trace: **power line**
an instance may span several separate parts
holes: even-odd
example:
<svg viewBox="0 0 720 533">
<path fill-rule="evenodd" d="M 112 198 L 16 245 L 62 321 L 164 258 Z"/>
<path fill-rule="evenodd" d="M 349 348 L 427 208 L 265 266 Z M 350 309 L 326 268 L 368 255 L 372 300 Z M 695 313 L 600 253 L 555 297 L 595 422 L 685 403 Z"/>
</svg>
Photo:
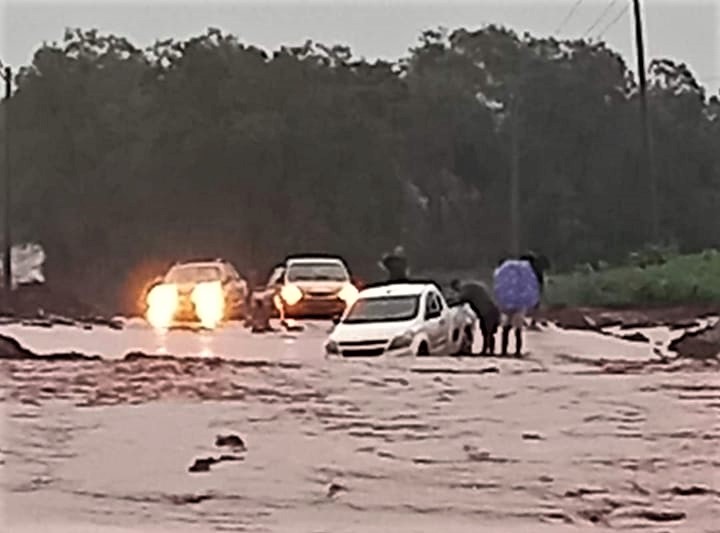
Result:
<svg viewBox="0 0 720 533">
<path fill-rule="evenodd" d="M 556 34 L 560 32 L 569 21 L 580 6 L 584 0 L 576 0 L 576 1 L 562 21 L 557 28 L 554 33 Z"/>
<path fill-rule="evenodd" d="M 611 0 L 606 6 L 603 10 L 600 15 L 590 27 L 585 31 L 584 37 L 587 37 L 598 25 L 612 9 L 614 7 L 618 0 Z"/>
<path fill-rule="evenodd" d="M 614 26 L 629 10 L 631 4 L 627 4 L 624 9 L 620 12 L 618 14 L 610 23 L 605 26 L 601 32 L 597 35 L 597 40 L 600 40 L 606 32 Z"/>
</svg>

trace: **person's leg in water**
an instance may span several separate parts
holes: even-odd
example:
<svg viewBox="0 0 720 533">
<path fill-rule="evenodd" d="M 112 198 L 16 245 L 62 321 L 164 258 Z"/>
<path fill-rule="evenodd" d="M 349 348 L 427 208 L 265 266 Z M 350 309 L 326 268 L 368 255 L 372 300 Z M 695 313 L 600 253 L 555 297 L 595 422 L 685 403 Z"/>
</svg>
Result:
<svg viewBox="0 0 720 533">
<path fill-rule="evenodd" d="M 482 317 L 478 317 L 478 324 L 482 337 L 482 343 L 481 354 L 485 354 L 488 349 L 488 332 L 486 322 Z M 471 354 L 474 355 L 476 354 Z"/>
<path fill-rule="evenodd" d="M 273 302 L 280 315 L 280 322 L 283 327 L 287 326 L 286 325 L 286 321 L 283 302 L 279 294 L 275 294 L 273 297 Z"/>
<path fill-rule="evenodd" d="M 495 349 L 495 334 L 497 330 L 497 320 L 493 320 L 493 317 L 489 316 L 484 316 L 479 319 L 480 328 L 482 335 L 483 342 L 482 345 L 481 355 L 494 355 Z"/>
<path fill-rule="evenodd" d="M 515 336 L 515 355 L 519 357 L 522 353 L 523 344 L 522 333 L 522 328 L 524 320 L 524 313 L 520 312 L 514 312 L 510 314 L 503 314 L 502 334 L 501 345 L 501 355 L 506 356 L 508 355 L 510 332 L 514 330 Z"/>
<path fill-rule="evenodd" d="M 495 354 L 496 337 L 497 327 L 497 322 L 489 329 L 488 342 L 488 351 L 486 355 L 494 356 Z"/>
<path fill-rule="evenodd" d="M 500 354 L 504 356 L 508 355 L 508 350 L 509 336 L 511 329 L 510 321 L 510 317 L 508 313 L 502 313 L 501 318 L 501 349 Z"/>
<path fill-rule="evenodd" d="M 501 334 L 501 350 L 500 354 L 503 356 L 508 356 L 508 351 L 509 335 L 512 328 L 503 324 Z"/>
<path fill-rule="evenodd" d="M 495 338 L 501 319 L 499 311 L 494 304 L 485 315 L 485 320 L 487 325 L 488 335 L 488 351 L 487 355 L 495 356 L 495 346 L 496 342 Z"/>
<path fill-rule="evenodd" d="M 515 357 L 522 357 L 522 346 L 523 342 L 522 335 L 522 328 L 515 328 Z"/>
<path fill-rule="evenodd" d="M 520 311 L 513 315 L 511 325 L 515 332 L 515 357 L 522 357 L 523 339 L 522 335 L 525 318 L 525 312 Z"/>
</svg>

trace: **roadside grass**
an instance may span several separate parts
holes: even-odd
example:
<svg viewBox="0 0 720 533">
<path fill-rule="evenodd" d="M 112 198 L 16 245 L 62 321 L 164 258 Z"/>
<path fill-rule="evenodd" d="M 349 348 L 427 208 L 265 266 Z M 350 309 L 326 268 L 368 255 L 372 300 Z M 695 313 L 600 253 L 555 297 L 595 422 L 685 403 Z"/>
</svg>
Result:
<svg viewBox="0 0 720 533">
<path fill-rule="evenodd" d="M 674 305 L 720 303 L 720 251 L 708 250 L 700 253 L 688 255 L 672 255 L 655 260 L 655 264 L 638 264 L 615 267 L 602 266 L 596 270 L 588 266 L 571 273 L 550 275 L 546 286 L 545 303 L 550 306 L 623 307 L 652 307 Z"/>
</svg>

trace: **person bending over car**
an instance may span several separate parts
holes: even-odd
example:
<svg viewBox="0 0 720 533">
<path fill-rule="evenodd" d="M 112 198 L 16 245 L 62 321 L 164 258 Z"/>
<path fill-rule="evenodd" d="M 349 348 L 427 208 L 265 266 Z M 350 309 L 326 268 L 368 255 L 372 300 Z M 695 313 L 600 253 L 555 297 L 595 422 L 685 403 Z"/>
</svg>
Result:
<svg viewBox="0 0 720 533">
<path fill-rule="evenodd" d="M 463 283 L 456 279 L 451 282 L 451 287 L 458 295 L 460 303 L 467 304 L 471 307 L 478 319 L 483 339 L 482 352 L 483 355 L 493 355 L 495 350 L 495 336 L 500 320 L 500 313 L 498 308 L 490 295 L 484 283 L 472 281 Z"/>
</svg>

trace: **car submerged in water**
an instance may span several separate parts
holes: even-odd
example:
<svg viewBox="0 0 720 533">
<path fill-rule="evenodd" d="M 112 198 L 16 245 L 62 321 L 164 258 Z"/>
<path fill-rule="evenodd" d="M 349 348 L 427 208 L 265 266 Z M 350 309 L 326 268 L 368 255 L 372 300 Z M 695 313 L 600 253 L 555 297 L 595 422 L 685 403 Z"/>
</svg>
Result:
<svg viewBox="0 0 720 533">
<path fill-rule="evenodd" d="M 279 311 L 282 318 L 321 318 L 330 319 L 340 317 L 347 307 L 354 302 L 358 294 L 358 290 L 353 282 L 348 268 L 342 258 L 331 256 L 293 256 L 286 259 L 284 263 L 276 267 L 271 274 L 266 290 L 272 291 L 274 304 Z"/>
<path fill-rule="evenodd" d="M 165 329 L 180 324 L 197 324 L 206 329 L 215 329 L 228 319 L 241 318 L 245 315 L 248 290 L 247 281 L 242 277 L 231 263 L 222 259 L 204 261 L 193 261 L 177 263 L 152 285 L 145 298 L 146 310 L 145 316 L 149 323 L 157 329 Z"/>
<path fill-rule="evenodd" d="M 471 354 L 474 336 L 475 313 L 466 305 L 449 306 L 437 285 L 431 282 L 412 282 L 383 284 L 364 289 L 335 326 L 325 345 L 326 354 L 347 357 L 408 356 Z"/>
</svg>

